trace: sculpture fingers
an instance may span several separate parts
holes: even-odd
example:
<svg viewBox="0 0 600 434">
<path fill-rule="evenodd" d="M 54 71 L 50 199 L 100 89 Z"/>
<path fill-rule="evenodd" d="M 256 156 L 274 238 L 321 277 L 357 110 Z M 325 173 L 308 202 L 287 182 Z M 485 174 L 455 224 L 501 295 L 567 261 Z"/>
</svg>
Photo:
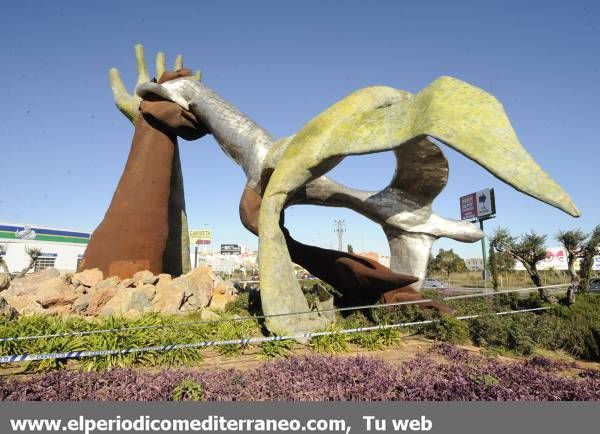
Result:
<svg viewBox="0 0 600 434">
<path fill-rule="evenodd" d="M 174 64 L 174 70 L 176 71 L 183 68 L 183 55 L 177 55 Z"/>
<path fill-rule="evenodd" d="M 165 53 L 161 52 L 158 52 L 156 56 L 155 63 L 156 74 L 155 76 L 156 80 L 160 80 L 162 75 L 166 70 L 166 57 Z"/>
<path fill-rule="evenodd" d="M 135 122 L 139 112 L 139 98 L 132 96 L 128 93 L 120 76 L 118 69 L 112 67 L 109 71 L 109 80 L 114 100 L 118 108 L 131 122 Z"/>
<path fill-rule="evenodd" d="M 144 49 L 142 44 L 135 44 L 135 53 L 137 70 L 138 76 L 136 84 L 136 87 L 143 83 L 150 81 L 150 77 L 147 68 L 144 56 Z"/>
<path fill-rule="evenodd" d="M 118 69 L 112 67 L 109 72 L 109 80 L 115 102 L 120 111 L 131 121 L 134 123 L 139 115 L 139 105 L 142 99 L 134 93 L 129 94 L 120 76 Z M 142 44 L 135 44 L 135 54 L 137 73 L 136 89 L 146 83 L 152 83 L 145 59 L 144 52 L 144 48 Z M 160 80 L 166 70 L 166 56 L 164 52 L 158 52 L 155 59 L 156 79 Z M 178 55 L 175 60 L 174 65 L 175 70 L 181 70 L 183 67 L 183 55 Z M 193 79 L 199 81 L 201 77 L 200 71 L 196 71 Z M 166 97 L 164 99 L 171 99 Z"/>
</svg>

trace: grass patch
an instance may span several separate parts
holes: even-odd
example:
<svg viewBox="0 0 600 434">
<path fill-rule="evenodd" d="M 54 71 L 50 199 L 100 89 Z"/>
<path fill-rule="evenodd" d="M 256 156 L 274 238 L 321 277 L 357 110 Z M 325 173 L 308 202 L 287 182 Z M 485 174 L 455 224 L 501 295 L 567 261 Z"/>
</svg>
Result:
<svg viewBox="0 0 600 434">
<path fill-rule="evenodd" d="M 342 329 L 338 326 L 334 325 L 329 327 L 322 331 L 333 332 L 333 334 L 314 337 L 310 339 L 310 346 L 315 352 L 322 353 L 340 353 L 349 351 L 348 340 L 348 334 L 334 333 Z"/>
<path fill-rule="evenodd" d="M 288 357 L 290 354 L 294 346 L 294 340 L 281 340 L 279 341 L 267 341 L 260 344 L 260 355 L 262 358 L 269 359 L 280 357 Z"/>
<path fill-rule="evenodd" d="M 184 379 L 174 388 L 171 397 L 172 401 L 200 401 L 202 398 L 202 388 L 200 384 L 195 381 L 191 379 Z"/>
</svg>

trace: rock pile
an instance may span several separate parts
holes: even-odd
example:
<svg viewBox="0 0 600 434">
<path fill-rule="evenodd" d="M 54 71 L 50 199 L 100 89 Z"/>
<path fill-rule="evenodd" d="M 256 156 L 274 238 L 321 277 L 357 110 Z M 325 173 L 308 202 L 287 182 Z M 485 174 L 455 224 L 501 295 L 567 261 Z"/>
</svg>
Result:
<svg viewBox="0 0 600 434">
<path fill-rule="evenodd" d="M 105 278 L 100 270 L 92 269 L 77 273 L 62 273 L 52 267 L 11 281 L 9 288 L 0 292 L 0 312 L 16 312 L 20 315 L 33 314 L 47 314 L 97 316 L 123 315 L 127 317 L 134 317 L 146 312 L 176 313 L 194 311 L 207 307 L 213 310 L 222 310 L 226 304 L 237 297 L 237 291 L 231 282 L 222 280 L 206 267 L 199 267 L 184 275 L 174 278 L 168 274 L 153 275 L 150 271 L 140 271 L 131 278 L 122 280 L 115 276 Z"/>
</svg>

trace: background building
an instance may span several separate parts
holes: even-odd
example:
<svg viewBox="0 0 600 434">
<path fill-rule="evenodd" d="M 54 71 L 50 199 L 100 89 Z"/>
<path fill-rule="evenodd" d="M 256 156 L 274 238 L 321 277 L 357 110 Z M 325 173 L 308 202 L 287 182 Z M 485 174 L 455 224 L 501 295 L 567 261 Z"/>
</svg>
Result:
<svg viewBox="0 0 600 434">
<path fill-rule="evenodd" d="M 478 271 L 483 270 L 483 259 L 481 258 L 466 258 L 468 259 L 464 259 L 465 264 L 468 271 Z"/>
<path fill-rule="evenodd" d="M 76 271 L 91 236 L 90 232 L 13 223 L 0 223 L 0 253 L 7 265 L 10 272 L 18 272 L 29 265 L 30 259 L 26 251 L 27 248 L 36 248 L 41 250 L 41 254 L 32 271 L 38 271 L 45 268 L 54 267 L 62 271 Z"/>
</svg>

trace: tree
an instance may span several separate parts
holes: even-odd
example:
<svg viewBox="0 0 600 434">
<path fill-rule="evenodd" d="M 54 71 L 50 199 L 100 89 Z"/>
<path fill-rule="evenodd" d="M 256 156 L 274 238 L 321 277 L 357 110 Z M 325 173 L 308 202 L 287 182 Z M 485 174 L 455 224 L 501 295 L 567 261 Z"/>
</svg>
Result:
<svg viewBox="0 0 600 434">
<path fill-rule="evenodd" d="M 11 278 L 9 270 L 7 265 L 3 257 L 6 251 L 6 245 L 0 245 L 0 269 L 2 270 L 2 274 L 0 274 L 0 291 L 6 289 L 10 286 Z"/>
<path fill-rule="evenodd" d="M 461 272 L 466 270 L 466 265 L 463 259 L 458 255 L 454 253 L 452 249 L 448 250 L 440 249 L 436 257 L 430 260 L 430 269 L 446 273 L 447 277 L 448 285 L 450 282 L 450 277 L 451 273 L 456 272 Z"/>
<path fill-rule="evenodd" d="M 581 256 L 585 240 L 589 236 L 579 229 L 578 230 L 560 231 L 555 236 L 556 240 L 560 242 L 567 252 L 567 261 L 571 284 L 567 290 L 567 300 L 568 304 L 572 304 L 575 300 L 575 295 L 576 287 L 579 281 L 578 275 L 576 274 L 574 265 L 577 258 Z"/>
<path fill-rule="evenodd" d="M 504 252 L 496 252 L 496 265 L 498 273 L 505 273 L 513 271 L 515 267 L 516 261 L 514 258 Z"/>
<path fill-rule="evenodd" d="M 493 288 L 498 290 L 498 278 L 501 277 L 501 274 L 510 272 L 514 269 L 516 261 L 513 257 L 504 252 L 497 251 L 494 247 L 494 245 L 491 241 L 489 244 L 488 263 L 492 280 Z"/>
<path fill-rule="evenodd" d="M 489 269 L 491 275 L 492 285 L 494 290 L 498 290 L 498 274 L 496 256 L 496 251 L 492 243 L 489 243 L 488 261 Z"/>
<path fill-rule="evenodd" d="M 435 258 L 431 253 L 430 255 L 427 266 L 427 275 L 430 276 L 434 273 L 439 271 Z"/>
<path fill-rule="evenodd" d="M 578 280 L 574 265 L 575 261 L 582 253 L 584 242 L 588 236 L 583 231 L 579 230 L 560 231 L 555 235 L 556 240 L 560 242 L 567 252 L 567 258 L 568 270 L 572 283 L 576 283 Z"/>
<path fill-rule="evenodd" d="M 350 254 L 354 254 L 353 246 L 351 244 L 347 244 L 347 252 Z"/>
<path fill-rule="evenodd" d="M 533 282 L 539 289 L 539 293 L 543 300 L 548 301 L 552 301 L 548 294 L 546 289 L 542 287 L 541 277 L 537 268 L 537 263 L 546 257 L 546 247 L 545 249 L 546 235 L 538 235 L 533 231 L 518 238 L 511 235 L 508 229 L 504 228 L 500 228 L 496 230 L 490 242 L 497 251 L 507 254 L 516 260 L 522 263 Z"/>
<path fill-rule="evenodd" d="M 594 260 L 594 256 L 598 255 L 598 250 L 600 246 L 600 225 L 596 226 L 587 243 L 583 246 L 581 255 L 579 275 L 579 290 L 585 291 L 588 289 L 590 276 Z"/>
<path fill-rule="evenodd" d="M 26 274 L 30 269 L 34 267 L 35 263 L 37 260 L 41 255 L 41 249 L 37 248 L 33 248 L 26 246 L 25 251 L 29 257 L 30 261 L 27 267 L 23 268 L 15 277 L 20 278 L 26 275 Z"/>
</svg>

